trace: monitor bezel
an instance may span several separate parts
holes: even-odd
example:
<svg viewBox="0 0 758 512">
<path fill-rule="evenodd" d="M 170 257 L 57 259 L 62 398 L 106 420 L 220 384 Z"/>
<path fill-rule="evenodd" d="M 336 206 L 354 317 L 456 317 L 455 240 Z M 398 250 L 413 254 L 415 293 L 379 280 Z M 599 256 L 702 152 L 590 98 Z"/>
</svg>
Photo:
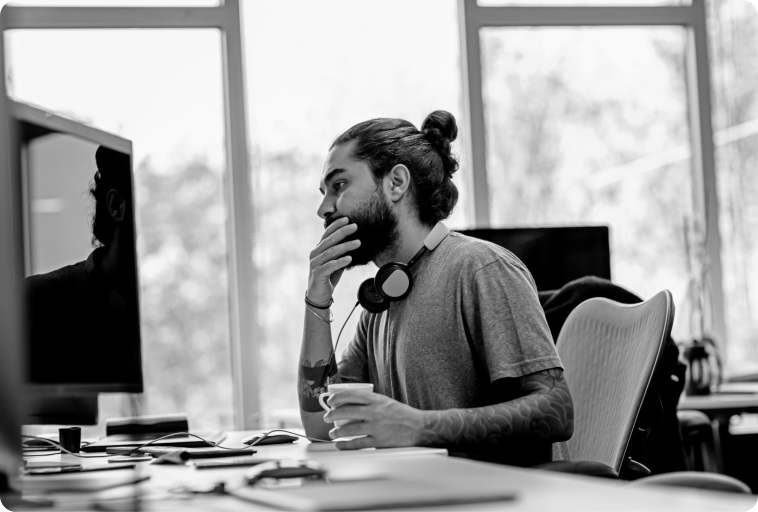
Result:
<svg viewBox="0 0 758 512">
<path fill-rule="evenodd" d="M 132 209 L 136 208 L 132 142 L 126 139 L 60 115 L 52 113 L 35 106 L 12 100 L 7 100 L 11 154 L 11 163 L 14 192 L 12 196 L 17 199 L 12 206 L 18 228 L 15 234 L 15 252 L 20 261 L 24 262 L 24 275 L 29 271 L 28 245 L 30 240 L 28 210 L 29 199 L 28 174 L 25 163 L 28 144 L 36 138 L 55 133 L 68 134 L 129 155 L 132 193 Z M 144 391 L 144 375 L 142 361 L 142 332 L 140 311 L 138 307 L 137 318 L 140 323 L 139 340 L 137 348 L 140 361 L 138 381 L 118 383 L 46 383 L 30 382 L 28 372 L 30 368 L 25 368 L 25 386 L 34 394 L 58 394 L 63 395 L 89 393 L 140 393 Z M 136 295 L 140 301 L 139 267 L 135 242 L 134 250 Z M 132 215 L 133 231 L 136 235 L 136 215 Z M 28 336 L 25 332 L 23 340 L 28 340 Z M 25 346 L 28 353 L 29 346 L 28 341 Z"/>
</svg>

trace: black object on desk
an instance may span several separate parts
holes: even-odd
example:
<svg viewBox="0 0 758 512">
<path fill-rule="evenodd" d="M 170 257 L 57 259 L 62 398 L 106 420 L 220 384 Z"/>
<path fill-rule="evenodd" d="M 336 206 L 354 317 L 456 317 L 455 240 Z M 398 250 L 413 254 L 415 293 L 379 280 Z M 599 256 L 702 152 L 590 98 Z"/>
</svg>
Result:
<svg viewBox="0 0 758 512">
<path fill-rule="evenodd" d="M 239 449 L 229 449 L 209 447 L 203 448 L 182 448 L 150 445 L 140 448 L 136 446 L 110 447 L 106 449 L 106 453 L 116 455 L 131 455 L 132 453 L 149 454 L 158 457 L 177 452 L 185 453 L 186 457 L 182 457 L 183 460 L 208 458 L 229 457 L 245 455 L 252 455 L 257 452 L 251 448 Z"/>
<path fill-rule="evenodd" d="M 68 473 L 76 473 L 102 471 L 125 469 L 135 469 L 136 464 L 133 463 L 129 464 L 124 464 L 104 465 L 76 467 L 67 467 L 63 466 L 59 467 L 51 467 L 32 469 L 26 471 L 26 474 L 35 476 Z"/>
<path fill-rule="evenodd" d="M 84 452 L 103 452 L 112 447 L 134 447 L 157 439 L 166 435 L 166 433 L 155 433 L 151 434 L 125 434 L 109 435 L 100 439 L 95 442 L 85 446 L 80 449 Z M 152 443 L 151 446 L 196 447 L 207 447 L 209 443 L 217 444 L 225 439 L 226 433 L 222 431 L 212 431 L 208 432 L 195 432 L 194 434 L 206 440 L 206 441 L 190 436 L 174 436 Z"/>
<path fill-rule="evenodd" d="M 63 450 L 75 453 L 79 453 L 81 445 L 81 427 L 71 427 L 63 428 L 59 428 L 59 435 L 60 445 L 63 449 Z"/>
<path fill-rule="evenodd" d="M 247 437 L 242 440 L 242 443 L 247 445 L 264 446 L 262 445 L 285 444 L 292 443 L 298 440 L 298 437 L 291 435 L 281 434 L 283 435 L 272 435 L 266 436 L 262 435 L 255 435 Z"/>
</svg>

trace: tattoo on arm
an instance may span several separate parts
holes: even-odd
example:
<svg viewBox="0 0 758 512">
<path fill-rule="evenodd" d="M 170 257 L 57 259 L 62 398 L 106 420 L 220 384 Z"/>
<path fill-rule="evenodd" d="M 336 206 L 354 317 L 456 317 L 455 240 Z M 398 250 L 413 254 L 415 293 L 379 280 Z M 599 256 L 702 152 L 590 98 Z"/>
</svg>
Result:
<svg viewBox="0 0 758 512">
<path fill-rule="evenodd" d="M 520 397 L 510 401 L 485 407 L 469 409 L 453 409 L 441 411 L 430 411 L 423 437 L 423 444 L 461 449 L 497 445 L 504 439 L 519 436 L 523 436 L 548 442 L 568 440 L 573 432 L 573 406 L 570 394 L 561 369 L 555 368 L 524 376 L 521 384 Z"/>
<path fill-rule="evenodd" d="M 328 360 L 320 360 L 312 365 L 310 361 L 306 359 L 301 362 L 299 374 L 298 390 L 299 400 L 301 409 L 307 412 L 324 412 L 318 400 L 321 394 L 327 392 L 327 387 L 329 383 L 340 382 L 339 374 L 334 370 L 331 376 L 327 377 L 325 375 L 328 370 Z"/>
</svg>

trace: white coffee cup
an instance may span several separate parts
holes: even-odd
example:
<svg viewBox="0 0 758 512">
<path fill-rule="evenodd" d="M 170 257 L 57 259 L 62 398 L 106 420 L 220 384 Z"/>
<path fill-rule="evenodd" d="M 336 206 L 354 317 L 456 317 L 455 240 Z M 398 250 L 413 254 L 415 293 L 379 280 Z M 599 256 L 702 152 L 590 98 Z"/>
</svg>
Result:
<svg viewBox="0 0 758 512">
<path fill-rule="evenodd" d="M 326 404 L 326 400 L 333 395 L 346 390 L 354 390 L 360 393 L 369 393 L 373 392 L 373 384 L 369 383 L 337 383 L 328 385 L 328 392 L 322 393 L 319 397 L 319 402 L 323 409 L 327 411 L 333 410 Z M 336 427 L 340 427 L 351 422 L 351 420 L 339 420 L 334 422 Z"/>
</svg>

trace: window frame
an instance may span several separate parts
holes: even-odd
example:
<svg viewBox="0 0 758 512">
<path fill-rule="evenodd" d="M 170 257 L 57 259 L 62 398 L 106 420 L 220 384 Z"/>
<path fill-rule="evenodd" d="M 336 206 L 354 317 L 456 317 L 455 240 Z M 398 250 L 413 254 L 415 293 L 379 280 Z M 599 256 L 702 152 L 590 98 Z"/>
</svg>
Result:
<svg viewBox="0 0 758 512">
<path fill-rule="evenodd" d="M 6 74 L 3 44 L 5 30 L 86 29 L 186 29 L 210 28 L 219 30 L 221 35 L 225 130 L 225 153 L 228 171 L 224 173 L 225 187 L 226 225 L 228 249 L 228 283 L 230 306 L 231 363 L 233 384 L 234 428 L 242 430 L 255 428 L 260 407 L 258 377 L 259 373 L 259 331 L 257 316 L 256 276 L 252 258 L 254 241 L 254 223 L 249 159 L 244 78 L 243 41 L 239 0 L 221 0 L 219 6 L 205 7 L 34 7 L 5 5 L 0 14 L 0 69 Z M 0 114 L 8 113 L 6 84 L 4 78 L 0 86 Z M 12 168 L 8 158 L 4 157 L 0 161 L 0 176 L 10 180 Z M 0 149 L 8 145 L 8 127 L 0 122 Z M 0 151 L 5 156 L 9 152 Z"/>
<path fill-rule="evenodd" d="M 679 26 L 685 28 L 687 35 L 687 96 L 693 172 L 693 213 L 701 219 L 705 228 L 704 244 L 707 261 L 704 288 L 708 293 L 713 315 L 710 335 L 719 341 L 719 351 L 724 352 L 727 342 L 722 276 L 721 247 L 713 138 L 710 69 L 705 0 L 691 0 L 691 5 L 632 6 L 479 6 L 476 0 L 459 0 L 459 8 L 464 106 L 467 150 L 471 158 L 472 215 L 476 228 L 490 228 L 490 202 L 486 161 L 486 148 L 480 39 L 480 28 L 506 27 Z"/>
</svg>

